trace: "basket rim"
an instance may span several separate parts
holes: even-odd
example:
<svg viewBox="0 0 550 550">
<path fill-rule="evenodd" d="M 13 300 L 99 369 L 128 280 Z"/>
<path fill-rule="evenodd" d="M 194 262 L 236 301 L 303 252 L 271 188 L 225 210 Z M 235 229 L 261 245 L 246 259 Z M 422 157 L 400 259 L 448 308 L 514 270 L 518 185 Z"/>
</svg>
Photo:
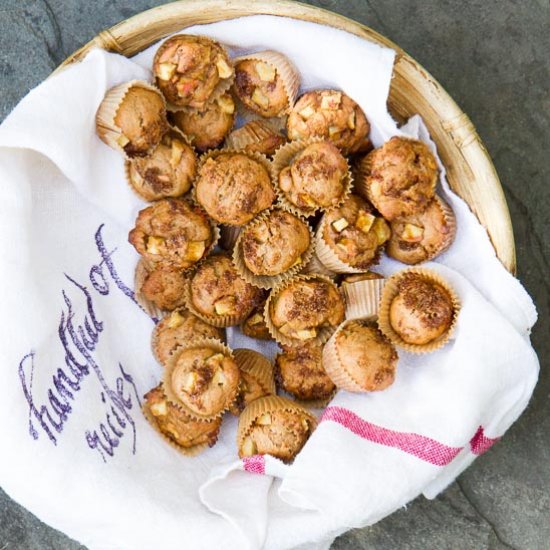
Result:
<svg viewBox="0 0 550 550">
<path fill-rule="evenodd" d="M 416 61 L 392 41 L 365 25 L 329 10 L 288 0 L 269 1 L 263 0 L 179 0 L 141 12 L 101 32 L 90 41 L 71 55 L 54 71 L 52 75 L 81 60 L 95 47 L 131 57 L 169 34 L 193 25 L 211 23 L 251 15 L 274 15 L 309 21 L 343 30 L 379 45 L 393 49 L 396 55 L 388 100 L 389 110 L 396 119 L 404 120 L 416 112 L 422 116 L 434 141 L 447 172 L 447 179 L 451 187 L 468 205 L 488 233 L 498 258 L 507 270 L 516 274 L 516 255 L 512 223 L 505 195 L 493 163 L 472 122 L 437 80 Z"/>
</svg>

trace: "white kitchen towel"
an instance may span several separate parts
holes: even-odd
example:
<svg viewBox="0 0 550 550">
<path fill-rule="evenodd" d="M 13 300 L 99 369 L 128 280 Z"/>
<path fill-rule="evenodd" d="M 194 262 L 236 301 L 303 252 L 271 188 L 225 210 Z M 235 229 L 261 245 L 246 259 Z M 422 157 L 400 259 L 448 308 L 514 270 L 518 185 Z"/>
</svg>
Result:
<svg viewBox="0 0 550 550">
<path fill-rule="evenodd" d="M 123 159 L 95 137 L 95 112 L 107 88 L 131 78 L 148 78 L 154 47 L 131 59 L 99 51 L 34 89 L 0 127 L 0 223 L 3 258 L 0 264 L 1 342 L 0 379 L 5 392 L 0 404 L 0 486 L 41 519 L 95 550 L 204 549 L 321 549 L 345 529 L 374 523 L 421 493 L 432 497 L 504 433 L 527 405 L 538 375 L 538 362 L 529 342 L 529 332 L 536 319 L 536 310 L 520 283 L 500 266 L 486 233 L 464 203 L 449 190 L 442 171 L 440 190 L 457 214 L 458 234 L 452 248 L 432 264 L 456 289 L 463 303 L 456 331 L 448 346 L 428 356 L 414 356 L 401 351 L 396 383 L 384 393 L 356 395 L 340 391 L 324 413 L 319 427 L 291 466 L 266 456 L 238 460 L 235 443 L 236 419 L 226 417 L 218 444 L 196 458 L 185 458 L 161 441 L 139 412 L 141 396 L 158 382 L 161 373 L 148 348 L 153 322 L 136 303 L 131 285 L 137 257 L 126 236 L 143 204 L 124 182 Z M 303 89 L 330 86 L 342 89 L 360 103 L 373 127 L 372 138 L 376 146 L 399 132 L 430 140 L 418 116 L 399 131 L 385 108 L 395 53 L 334 29 L 283 18 L 256 16 L 186 30 L 212 36 L 229 45 L 233 54 L 265 48 L 278 49 L 290 57 L 303 75 Z M 274 346 L 260 346 L 231 329 L 228 338 L 233 347 L 253 345 L 272 357 Z M 388 274 L 403 266 L 385 258 L 379 269 Z"/>
</svg>

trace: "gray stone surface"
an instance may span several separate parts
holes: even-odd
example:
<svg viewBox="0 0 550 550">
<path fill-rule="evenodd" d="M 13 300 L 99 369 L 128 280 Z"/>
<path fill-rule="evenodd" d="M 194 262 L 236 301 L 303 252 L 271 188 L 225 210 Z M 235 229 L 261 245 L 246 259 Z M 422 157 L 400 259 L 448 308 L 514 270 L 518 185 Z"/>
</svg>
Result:
<svg viewBox="0 0 550 550">
<path fill-rule="evenodd" d="M 529 408 L 501 442 L 484 455 L 447 490 L 432 502 L 421 498 L 371 528 L 351 531 L 335 541 L 333 549 L 427 550 L 436 549 L 545 549 L 550 547 L 550 377 L 549 371 L 550 295 L 549 260 L 550 256 L 549 129 L 548 115 L 550 111 L 549 40 L 550 10 L 548 0 L 463 0 L 320 0 L 309 3 L 336 11 L 368 25 L 395 41 L 429 70 L 440 81 L 472 119 L 493 158 L 505 189 L 514 223 L 518 257 L 518 274 L 537 303 L 540 318 L 532 337 L 541 361 L 541 378 Z M 0 0 L 0 121 L 27 91 L 44 79 L 59 62 L 101 30 L 125 18 L 162 2 L 139 0 Z M 83 547 L 41 523 L 0 491 L 0 550 L 72 550 Z"/>
</svg>

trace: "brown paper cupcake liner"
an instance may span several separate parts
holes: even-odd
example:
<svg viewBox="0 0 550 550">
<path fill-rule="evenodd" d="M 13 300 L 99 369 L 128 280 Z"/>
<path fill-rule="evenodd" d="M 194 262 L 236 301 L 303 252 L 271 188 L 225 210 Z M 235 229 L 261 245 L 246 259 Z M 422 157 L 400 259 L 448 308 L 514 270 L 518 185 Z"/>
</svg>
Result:
<svg viewBox="0 0 550 550">
<path fill-rule="evenodd" d="M 221 247 L 225 250 L 230 252 L 232 251 L 239 236 L 241 230 L 241 226 L 230 226 L 222 225 L 220 228 L 220 239 L 219 243 Z"/>
<path fill-rule="evenodd" d="M 349 283 L 344 281 L 341 285 L 341 289 L 344 296 L 346 307 L 346 320 L 359 319 L 368 319 L 377 317 L 379 308 L 380 300 L 385 283 L 385 279 L 373 279 Z"/>
<path fill-rule="evenodd" d="M 265 62 L 275 68 L 282 80 L 288 99 L 288 104 L 286 109 L 280 113 L 280 116 L 288 115 L 295 103 L 300 87 L 300 74 L 288 58 L 282 54 L 278 52 L 270 50 L 257 52 L 242 56 L 232 59 L 235 65 L 239 62 L 245 60 L 256 60 Z"/>
<path fill-rule="evenodd" d="M 345 188 L 341 198 L 337 203 L 328 207 L 323 207 L 319 206 L 307 209 L 298 207 L 288 200 L 284 192 L 280 189 L 279 182 L 279 175 L 282 170 L 291 164 L 296 156 L 308 146 L 314 143 L 326 141 L 322 138 L 317 137 L 313 137 L 306 140 L 291 141 L 280 147 L 273 156 L 272 164 L 273 176 L 273 181 L 278 198 L 279 203 L 293 213 L 306 217 L 311 216 L 319 211 L 324 211 L 342 205 L 351 192 L 353 183 L 353 179 L 348 159 L 346 161 L 348 169 L 345 178 Z"/>
<path fill-rule="evenodd" d="M 273 211 L 278 209 L 291 213 L 290 210 L 283 206 L 278 207 L 276 206 L 264 211 L 246 225 L 240 233 L 234 247 L 232 256 L 234 265 L 239 273 L 246 281 L 255 286 L 264 289 L 270 289 L 279 285 L 286 280 L 299 273 L 303 265 L 308 263 L 314 251 L 315 244 L 313 231 L 305 219 L 298 216 L 306 225 L 309 231 L 310 239 L 310 246 L 302 255 L 301 261 L 284 272 L 280 274 L 272 276 L 264 276 L 255 274 L 245 265 L 241 242 L 244 231 L 259 224 L 266 220 Z"/>
<path fill-rule="evenodd" d="M 263 117 L 259 114 L 254 112 L 246 107 L 236 94 L 233 94 L 233 98 L 236 106 L 236 119 L 241 122 L 241 126 L 249 123 L 264 122 L 276 131 L 285 135 L 286 135 L 286 129 L 287 115 L 279 117 L 271 117 L 269 118 Z"/>
<path fill-rule="evenodd" d="M 370 170 L 371 162 L 368 155 L 365 155 L 356 165 L 354 186 L 354 190 L 361 196 L 369 201 L 374 204 L 372 195 L 370 191 L 370 187 L 368 184 L 368 179 L 370 174 Z"/>
<path fill-rule="evenodd" d="M 166 108 L 166 102 L 163 95 L 157 87 L 147 82 L 139 80 L 132 80 L 114 87 L 107 91 L 105 96 L 96 113 L 96 128 L 98 136 L 108 145 L 112 148 L 122 153 L 126 159 L 130 159 L 123 147 L 119 143 L 122 133 L 121 129 L 115 124 L 115 119 L 119 106 L 130 89 L 135 86 L 151 90 L 159 94 Z"/>
<path fill-rule="evenodd" d="M 317 425 L 317 419 L 310 412 L 293 401 L 279 396 L 272 395 L 260 398 L 250 403 L 241 414 L 239 418 L 237 433 L 237 444 L 239 449 L 242 445 L 243 441 L 250 432 L 252 425 L 256 419 L 265 413 L 282 410 L 301 414 L 310 421 L 310 433 L 313 432 Z"/>
<path fill-rule="evenodd" d="M 272 291 L 266 302 L 264 310 L 264 318 L 268 329 L 270 333 L 277 342 L 283 345 L 294 346 L 299 345 L 305 342 L 297 339 L 290 338 L 282 333 L 272 322 L 270 314 L 270 306 L 273 299 L 275 299 L 280 292 L 294 282 L 301 280 L 303 281 L 315 279 L 324 281 L 330 284 L 339 292 L 339 290 L 335 283 L 329 278 L 325 276 L 317 274 L 310 275 L 298 275 L 286 280 Z M 317 336 L 307 341 L 319 344 L 324 344 L 330 338 L 336 327 L 325 326 L 323 327 L 317 327 Z"/>
<path fill-rule="evenodd" d="M 256 119 L 232 131 L 226 138 L 224 148 L 236 150 L 245 150 L 247 146 L 259 143 L 269 138 L 274 134 L 281 134 L 280 129 L 274 124 L 267 120 L 261 119 Z"/>
<path fill-rule="evenodd" d="M 457 229 L 456 218 L 454 212 L 448 203 L 446 203 L 439 195 L 435 195 L 434 199 L 440 208 L 444 217 L 446 226 L 449 228 L 449 232 L 446 237 L 441 243 L 439 247 L 426 257 L 426 261 L 430 261 L 444 252 L 451 246 L 455 238 Z"/>
<path fill-rule="evenodd" d="M 423 354 L 432 352 L 444 346 L 450 338 L 455 328 L 460 308 L 460 301 L 456 293 L 446 280 L 441 277 L 437 272 L 426 268 L 409 268 L 396 273 L 386 281 L 381 297 L 378 318 L 378 325 L 381 331 L 394 345 L 412 353 Z M 443 335 L 429 343 L 424 345 L 416 345 L 405 342 L 392 328 L 389 315 L 391 303 L 398 293 L 398 281 L 407 273 L 415 273 L 430 281 L 439 285 L 445 289 L 451 298 L 454 311 L 453 319 L 449 328 Z"/>
<path fill-rule="evenodd" d="M 163 315 L 163 310 L 151 301 L 146 298 L 142 292 L 142 286 L 151 270 L 146 261 L 141 257 L 136 266 L 134 278 L 135 298 L 138 303 L 147 313 L 152 318 L 160 319 Z"/>
<path fill-rule="evenodd" d="M 308 263 L 303 268 L 301 274 L 318 274 L 323 275 L 329 278 L 334 280 L 338 274 L 328 269 L 318 258 L 315 252 L 311 257 Z"/>
<path fill-rule="evenodd" d="M 219 418 L 230 408 L 237 398 L 240 388 L 239 383 L 234 393 L 228 400 L 227 406 L 218 412 L 210 415 L 199 415 L 188 407 L 185 403 L 181 401 L 173 389 L 172 384 L 171 377 L 181 353 L 185 350 L 205 346 L 234 359 L 233 351 L 220 341 L 212 338 L 199 338 L 187 344 L 179 346 L 172 354 L 169 360 L 166 364 L 162 376 L 162 382 L 166 397 L 173 404 L 178 407 L 189 416 L 198 421 L 207 421 Z"/>
<path fill-rule="evenodd" d="M 276 395 L 276 387 L 273 372 L 273 365 L 267 358 L 260 353 L 247 349 L 235 349 L 233 353 L 240 370 L 248 374 L 255 379 L 266 393 Z"/>
</svg>

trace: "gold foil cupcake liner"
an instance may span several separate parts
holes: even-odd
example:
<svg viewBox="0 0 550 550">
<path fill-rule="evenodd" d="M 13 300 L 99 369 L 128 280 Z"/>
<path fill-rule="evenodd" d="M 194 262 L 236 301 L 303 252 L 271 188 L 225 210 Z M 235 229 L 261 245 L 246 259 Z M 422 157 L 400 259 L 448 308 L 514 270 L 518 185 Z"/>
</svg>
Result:
<svg viewBox="0 0 550 550">
<path fill-rule="evenodd" d="M 450 338 L 455 328 L 461 305 L 458 297 L 456 293 L 449 283 L 436 272 L 426 268 L 408 268 L 396 273 L 387 280 L 381 296 L 378 320 L 378 325 L 381 331 L 394 345 L 412 353 L 423 354 L 432 352 L 444 346 Z M 407 273 L 414 273 L 433 283 L 437 284 L 446 290 L 450 297 L 454 312 L 452 321 L 448 330 L 438 338 L 424 345 L 416 345 L 405 342 L 393 329 L 390 322 L 390 311 L 391 303 L 398 293 L 398 284 L 400 279 Z"/>
<path fill-rule="evenodd" d="M 236 150 L 246 150 L 247 147 L 261 142 L 268 139 L 274 135 L 278 135 L 286 141 L 286 138 L 281 134 L 280 129 L 277 129 L 277 125 L 273 124 L 269 120 L 258 119 L 247 123 L 239 128 L 232 131 L 226 138 L 224 148 Z"/>
<path fill-rule="evenodd" d="M 119 143 L 123 135 L 121 129 L 116 125 L 115 120 L 118 109 L 129 90 L 134 87 L 139 87 L 156 92 L 161 97 L 166 109 L 166 102 L 164 96 L 157 87 L 147 82 L 140 80 L 132 80 L 114 87 L 108 90 L 97 111 L 96 116 L 96 130 L 99 138 L 112 148 L 122 153 L 126 159 L 130 159 L 123 147 Z"/>
<path fill-rule="evenodd" d="M 230 253 L 232 251 L 239 236 L 241 230 L 241 226 L 230 226 L 222 225 L 220 228 L 220 239 L 219 243 L 222 248 Z"/>
<path fill-rule="evenodd" d="M 293 401 L 286 398 L 274 395 L 270 395 L 252 401 L 244 410 L 239 417 L 237 433 L 237 445 L 240 450 L 244 440 L 251 430 L 254 422 L 257 418 L 266 413 L 271 413 L 282 410 L 303 415 L 309 421 L 310 427 L 310 435 L 317 426 L 317 419 L 310 412 Z"/>
<path fill-rule="evenodd" d="M 295 103 L 299 92 L 300 84 L 300 75 L 298 71 L 287 57 L 277 51 L 269 50 L 257 52 L 235 58 L 233 60 L 235 67 L 240 61 L 249 60 L 255 60 L 262 61 L 274 67 L 281 78 L 287 97 L 288 104 L 286 109 L 280 113 L 280 116 L 288 115 L 292 109 Z"/>
<path fill-rule="evenodd" d="M 303 268 L 301 272 L 303 274 L 320 274 L 334 280 L 338 274 L 328 269 L 318 258 L 315 252 L 311 257 L 309 261 Z"/>
<path fill-rule="evenodd" d="M 305 217 L 309 217 L 319 211 L 324 211 L 342 205 L 351 192 L 353 184 L 353 179 L 348 159 L 346 157 L 347 171 L 344 177 L 344 191 L 339 201 L 335 204 L 328 207 L 317 206 L 309 209 L 299 207 L 288 200 L 284 192 L 280 189 L 279 180 L 279 175 L 283 169 L 292 164 L 296 156 L 311 144 L 327 141 L 319 137 L 312 137 L 305 140 L 291 141 L 280 147 L 273 156 L 272 164 L 273 176 L 273 181 L 278 198 L 279 203 L 293 213 Z"/>
<path fill-rule="evenodd" d="M 240 382 L 236 387 L 234 392 L 227 401 L 227 405 L 216 413 L 208 415 L 199 415 L 188 407 L 177 395 L 172 386 L 172 376 L 182 352 L 189 349 L 193 349 L 201 347 L 207 347 L 217 352 L 229 357 L 235 360 L 234 355 L 231 349 L 220 341 L 215 338 L 198 338 L 187 344 L 178 346 L 174 351 L 165 366 L 162 376 L 163 389 L 168 400 L 193 419 L 200 421 L 208 421 L 222 417 L 225 412 L 231 407 L 236 400 L 238 396 L 240 388 Z"/>
<path fill-rule="evenodd" d="M 340 287 L 345 299 L 346 311 L 346 320 L 376 318 L 378 315 L 380 301 L 383 289 L 385 285 L 385 279 L 373 279 L 349 283 L 347 282 L 342 282 Z"/>
<path fill-rule="evenodd" d="M 246 373 L 255 379 L 265 392 L 276 396 L 276 388 L 273 371 L 274 371 L 272 363 L 262 354 L 253 350 L 245 349 L 235 349 L 233 353 L 240 370 Z"/>
<path fill-rule="evenodd" d="M 299 273 L 303 265 L 308 263 L 314 251 L 315 244 L 313 231 L 305 219 L 290 212 L 290 210 L 283 206 L 275 206 L 261 213 L 244 227 L 240 233 L 234 247 L 232 256 L 234 265 L 239 273 L 246 281 L 255 286 L 264 289 L 272 289 L 291 277 Z M 266 275 L 256 275 L 248 268 L 245 262 L 242 247 L 242 238 L 245 231 L 252 228 L 265 221 L 275 210 L 280 210 L 285 211 L 299 218 L 308 228 L 310 240 L 310 244 L 307 250 L 303 253 L 299 262 L 291 267 L 286 271 L 277 275 L 270 276 Z M 280 243 L 283 248 L 285 243 Z"/>
<path fill-rule="evenodd" d="M 331 279 L 325 276 L 316 274 L 310 275 L 297 275 L 286 280 L 273 290 L 270 294 L 266 302 L 264 310 L 264 318 L 269 331 L 273 338 L 280 344 L 290 346 L 294 346 L 309 342 L 316 343 L 320 345 L 324 344 L 330 337 L 336 328 L 331 326 L 317 327 L 317 334 L 315 338 L 306 340 L 302 340 L 291 338 L 283 334 L 272 322 L 270 312 L 270 307 L 272 302 L 280 292 L 296 281 L 321 280 L 331 285 L 340 293 L 339 289 Z"/>
<path fill-rule="evenodd" d="M 147 313 L 150 317 L 160 319 L 163 315 L 163 310 L 151 301 L 146 298 L 142 291 L 142 287 L 144 283 L 151 271 L 151 268 L 143 258 L 140 258 L 136 266 L 134 278 L 135 298 L 138 303 Z"/>
</svg>

